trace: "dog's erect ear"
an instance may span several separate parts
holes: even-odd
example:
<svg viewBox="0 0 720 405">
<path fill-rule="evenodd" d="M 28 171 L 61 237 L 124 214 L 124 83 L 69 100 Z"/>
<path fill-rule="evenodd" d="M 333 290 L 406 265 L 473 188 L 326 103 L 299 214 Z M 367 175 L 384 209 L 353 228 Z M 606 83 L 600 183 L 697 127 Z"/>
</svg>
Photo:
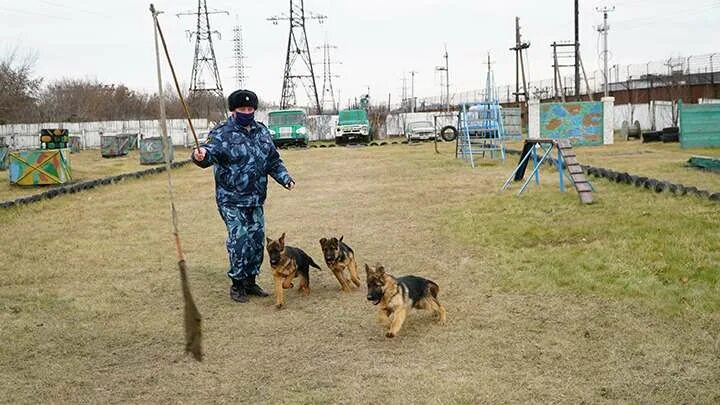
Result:
<svg viewBox="0 0 720 405">
<path fill-rule="evenodd" d="M 269 244 L 273 241 L 268 237 L 266 237 L 266 243 L 269 247 Z"/>
<path fill-rule="evenodd" d="M 369 264 L 365 263 L 365 269 L 366 273 L 368 273 L 369 274 L 375 272 L 367 265 Z"/>
<path fill-rule="evenodd" d="M 324 238 L 321 238 L 319 242 L 320 242 L 321 246 L 323 246 L 324 247 L 327 242 L 327 239 L 323 237 Z"/>
<path fill-rule="evenodd" d="M 284 249 L 285 243 L 285 233 L 283 233 L 279 239 L 278 241 L 281 247 L 281 249 Z"/>
<path fill-rule="evenodd" d="M 376 266 L 376 269 L 375 269 L 377 273 L 384 274 L 385 272 L 384 266 L 378 263 Z"/>
<path fill-rule="evenodd" d="M 339 240 L 341 243 L 343 240 L 343 236 L 342 234 Z"/>
</svg>

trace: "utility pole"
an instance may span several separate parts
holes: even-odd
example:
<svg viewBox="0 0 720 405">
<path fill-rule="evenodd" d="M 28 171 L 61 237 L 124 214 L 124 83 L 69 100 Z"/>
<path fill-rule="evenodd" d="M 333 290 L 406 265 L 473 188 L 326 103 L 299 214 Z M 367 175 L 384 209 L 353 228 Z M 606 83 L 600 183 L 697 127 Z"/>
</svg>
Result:
<svg viewBox="0 0 720 405">
<path fill-rule="evenodd" d="M 573 45 L 571 44 L 561 44 L 554 42 L 550 45 L 553 49 L 553 61 L 554 77 L 555 101 L 558 101 L 558 96 L 562 102 L 566 102 L 565 95 L 565 87 L 562 76 L 560 71 L 560 67 L 567 67 L 567 65 L 560 65 L 559 63 L 558 52 L 557 48 L 562 46 Z"/>
<path fill-rule="evenodd" d="M 449 82 L 449 61 L 447 47 L 445 44 L 445 50 L 444 57 L 445 61 L 445 65 L 443 68 L 442 66 L 436 67 L 436 71 L 445 71 L 446 103 L 446 109 L 449 113 L 450 109 L 450 98 L 449 87 L 450 89 Z"/>
<path fill-rule="evenodd" d="M 404 109 L 404 105 L 406 104 L 408 100 L 407 91 L 407 78 L 405 74 L 403 74 L 402 82 L 401 97 L 401 103 L 403 106 L 402 108 Z"/>
<path fill-rule="evenodd" d="M 198 7 L 196 12 L 176 13 L 177 17 L 188 15 L 196 16 L 196 30 L 188 33 L 191 40 L 195 36 L 195 45 L 194 58 L 191 76 L 190 93 L 191 98 L 204 95 L 216 96 L 219 106 L 221 114 L 225 114 L 223 89 L 221 84 L 219 72 L 212 39 L 213 34 L 217 35 L 220 39 L 220 32 L 211 30 L 209 20 L 209 14 L 230 14 L 226 11 L 214 11 L 208 12 L 206 0 L 198 0 Z M 209 76 L 207 81 L 203 78 L 206 74 Z"/>
<path fill-rule="evenodd" d="M 491 61 L 491 56 L 489 51 L 487 55 L 487 60 L 488 70 L 486 80 L 486 93 L 484 101 L 490 103 L 499 100 L 499 94 L 496 94 L 496 91 L 494 87 L 495 83 L 494 82 L 494 77 L 491 65 L 495 63 Z"/>
<path fill-rule="evenodd" d="M 575 14 L 575 39 L 574 43 L 575 51 L 575 59 L 574 57 L 575 65 L 575 93 L 576 101 L 580 101 L 580 53 L 579 30 L 579 0 L 574 0 Z"/>
<path fill-rule="evenodd" d="M 316 19 L 322 24 L 327 17 L 323 15 L 305 14 L 304 0 L 290 0 L 290 9 L 288 15 L 275 16 L 266 19 L 276 25 L 282 20 L 289 20 L 289 32 L 280 106 L 282 110 L 296 105 L 296 97 L 295 92 L 296 80 L 299 80 L 305 89 L 310 103 L 314 103 L 318 114 L 323 113 L 317 89 L 315 75 L 310 53 L 305 24 L 307 19 Z M 297 73 L 293 68 L 298 57 L 304 62 L 307 72 Z M 303 83 L 304 79 L 307 83 Z"/>
<path fill-rule="evenodd" d="M 414 87 L 414 78 L 416 73 L 419 73 L 416 71 L 411 71 L 413 70 L 410 71 L 411 77 L 411 112 L 415 112 L 415 108 L 416 108 L 415 104 Z"/>
<path fill-rule="evenodd" d="M 608 24 L 608 13 L 614 11 L 616 7 L 609 8 L 606 6 L 602 8 L 596 8 L 597 11 L 603 13 L 603 26 L 599 27 L 597 31 L 603 34 L 603 41 L 604 45 L 603 48 L 604 70 L 604 96 L 607 97 L 609 96 L 609 87 L 608 83 L 609 79 L 608 62 L 608 32 L 610 28 Z"/>
<path fill-rule="evenodd" d="M 528 100 L 527 84 L 526 80 L 523 55 L 522 51 L 527 49 L 531 46 L 529 42 L 523 43 L 521 39 L 520 17 L 516 17 L 516 46 L 509 49 L 516 52 L 516 82 L 515 101 L 519 106 L 521 94 L 524 98 L 524 102 Z M 522 81 L 523 91 L 520 93 L 520 77 L 522 74 Z"/>
</svg>

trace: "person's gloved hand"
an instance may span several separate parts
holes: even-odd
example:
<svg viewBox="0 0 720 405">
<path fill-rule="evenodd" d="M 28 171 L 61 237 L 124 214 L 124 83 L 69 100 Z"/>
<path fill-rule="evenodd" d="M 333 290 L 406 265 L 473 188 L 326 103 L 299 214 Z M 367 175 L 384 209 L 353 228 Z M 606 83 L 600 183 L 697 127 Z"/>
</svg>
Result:
<svg viewBox="0 0 720 405">
<path fill-rule="evenodd" d="M 193 154 L 193 158 L 197 161 L 202 161 L 204 160 L 207 153 L 206 149 L 202 147 L 194 149 Z"/>
</svg>

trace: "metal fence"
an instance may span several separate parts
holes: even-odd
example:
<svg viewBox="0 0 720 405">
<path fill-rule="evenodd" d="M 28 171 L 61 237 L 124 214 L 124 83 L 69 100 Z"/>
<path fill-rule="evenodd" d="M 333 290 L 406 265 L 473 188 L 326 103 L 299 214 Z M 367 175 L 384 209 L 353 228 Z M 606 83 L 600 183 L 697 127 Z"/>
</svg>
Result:
<svg viewBox="0 0 720 405">
<path fill-rule="evenodd" d="M 618 90 L 625 90 L 630 86 L 634 88 L 642 88 L 642 81 L 648 77 L 663 78 L 673 77 L 682 80 L 684 75 L 693 84 L 715 84 L 720 82 L 720 51 L 718 53 L 672 58 L 660 61 L 654 61 L 641 64 L 622 65 L 614 64 L 609 70 L 609 87 L 611 91 Z M 546 99 L 554 97 L 556 93 L 554 79 L 541 80 L 528 82 L 528 88 L 531 98 Z M 586 96 L 588 86 L 593 94 L 604 91 L 604 73 L 600 70 L 587 70 L 587 87 L 583 78 L 580 87 L 580 94 Z M 476 102 L 486 98 L 486 88 L 452 93 L 450 99 L 450 105 Z M 445 98 L 439 95 L 430 97 L 418 98 L 417 104 L 420 110 L 442 108 L 445 103 Z M 515 84 L 495 86 L 493 93 L 497 95 L 501 103 L 513 102 L 516 98 L 513 94 L 515 90 Z M 574 74 L 562 75 L 562 79 L 558 83 L 559 90 L 567 97 L 575 97 L 575 87 Z M 586 68 L 590 61 L 585 61 Z"/>
</svg>

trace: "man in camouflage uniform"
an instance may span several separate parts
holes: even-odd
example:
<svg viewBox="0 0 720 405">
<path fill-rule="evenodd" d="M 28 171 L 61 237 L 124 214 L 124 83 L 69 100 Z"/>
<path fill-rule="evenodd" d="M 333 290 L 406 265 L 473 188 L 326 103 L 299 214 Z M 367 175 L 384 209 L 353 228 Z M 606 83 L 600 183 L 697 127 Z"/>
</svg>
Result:
<svg viewBox="0 0 720 405">
<path fill-rule="evenodd" d="M 294 182 L 283 163 L 274 145 L 268 129 L 253 118 L 258 105 L 258 97 L 250 90 L 237 90 L 228 97 L 228 107 L 233 113 L 226 122 L 222 123 L 211 130 L 207 141 L 192 153 L 193 162 L 203 168 L 214 166 L 214 175 L 216 187 L 216 200 L 220 214 L 226 225 L 228 233 L 226 243 L 231 267 L 227 273 L 232 282 L 230 297 L 237 302 L 247 302 L 250 294 L 263 297 L 269 295 L 255 282 L 263 261 L 264 225 L 263 204 L 265 200 L 268 180 L 267 175 L 271 176 L 281 185 L 289 190 L 293 189 Z"/>
</svg>

